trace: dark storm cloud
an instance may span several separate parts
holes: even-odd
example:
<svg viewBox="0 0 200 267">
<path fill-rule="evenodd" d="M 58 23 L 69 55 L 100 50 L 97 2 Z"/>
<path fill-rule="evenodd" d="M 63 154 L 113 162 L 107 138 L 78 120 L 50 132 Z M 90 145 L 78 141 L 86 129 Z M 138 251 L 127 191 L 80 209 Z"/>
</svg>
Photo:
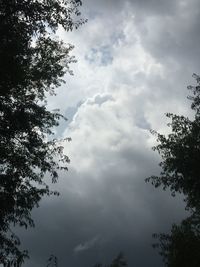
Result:
<svg viewBox="0 0 200 267">
<path fill-rule="evenodd" d="M 162 14 L 150 18 L 143 21 L 139 27 L 143 28 L 145 34 L 141 34 L 142 43 L 144 44 L 144 47 L 150 51 L 152 55 L 162 62 L 168 61 L 172 60 L 184 65 L 185 68 L 199 68 L 199 61 L 197 56 L 200 52 L 199 44 L 200 38 L 199 32 L 200 26 L 199 16 L 200 14 L 200 1 L 186 1 L 184 5 L 180 2 L 176 10 L 176 14 L 172 14 L 163 17 Z"/>
<path fill-rule="evenodd" d="M 144 188 L 143 183 L 143 176 L 131 177 L 130 173 L 116 168 L 115 173 L 110 170 L 106 170 L 102 175 L 108 178 L 101 181 L 94 181 L 92 177 L 88 178 L 89 173 L 85 173 L 80 179 L 77 174 L 69 173 L 75 180 L 79 179 L 79 188 L 85 187 L 82 193 L 75 190 L 61 190 L 62 196 L 58 199 L 51 201 L 45 201 L 40 209 L 35 212 L 37 227 L 34 231 L 28 233 L 24 241 L 30 244 L 30 253 L 36 261 L 34 266 L 42 267 L 47 257 L 52 253 L 59 255 L 60 266 L 90 266 L 99 261 L 108 262 L 122 249 L 125 253 L 130 265 L 143 266 L 160 266 L 160 261 L 151 247 L 152 240 L 151 234 L 156 231 L 163 231 L 167 229 L 169 225 L 182 214 L 177 214 L 177 210 L 183 209 L 179 203 L 168 196 L 149 187 Z M 66 182 L 62 181 L 62 186 L 66 186 Z M 147 257 L 140 257 L 141 253 Z M 32 262 L 26 266 L 33 266 Z"/>
</svg>

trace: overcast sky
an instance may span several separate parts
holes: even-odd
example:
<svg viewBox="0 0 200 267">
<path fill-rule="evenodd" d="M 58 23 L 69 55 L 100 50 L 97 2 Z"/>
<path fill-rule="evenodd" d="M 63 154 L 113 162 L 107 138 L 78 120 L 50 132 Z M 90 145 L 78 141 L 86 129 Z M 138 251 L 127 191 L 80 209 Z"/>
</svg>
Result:
<svg viewBox="0 0 200 267">
<path fill-rule="evenodd" d="M 82 14 L 89 21 L 78 30 L 68 34 L 59 29 L 60 37 L 76 46 L 72 53 L 79 61 L 72 66 L 75 75 L 66 77 L 67 83 L 60 88 L 56 97 L 49 99 L 49 108 L 59 108 L 69 119 L 67 123 L 63 121 L 55 134 L 60 137 L 71 137 L 73 142 L 65 144 L 65 150 L 71 161 L 68 172 L 60 174 L 59 182 L 54 188 L 60 190 L 62 196 L 43 200 L 39 208 L 33 212 L 37 228 L 23 232 L 23 245 L 29 248 L 31 259 L 25 266 L 30 267 L 43 267 L 48 256 L 53 253 L 59 258 L 59 267 L 92 267 L 96 262 L 108 263 L 121 251 L 123 251 L 130 267 L 163 267 L 162 262 L 156 251 L 152 249 L 152 233 L 166 231 L 170 229 L 172 223 L 180 221 L 184 215 L 184 206 L 180 197 L 172 198 L 169 193 L 152 187 L 144 182 L 145 178 L 159 172 L 158 164 L 160 157 L 150 149 L 157 142 L 148 130 L 153 129 L 163 133 L 167 132 L 165 113 L 170 112 L 191 116 L 190 104 L 186 97 L 188 93 L 186 86 L 194 82 L 191 76 L 194 72 L 198 73 L 200 68 L 199 56 L 200 52 L 200 0 L 83 0 Z"/>
</svg>

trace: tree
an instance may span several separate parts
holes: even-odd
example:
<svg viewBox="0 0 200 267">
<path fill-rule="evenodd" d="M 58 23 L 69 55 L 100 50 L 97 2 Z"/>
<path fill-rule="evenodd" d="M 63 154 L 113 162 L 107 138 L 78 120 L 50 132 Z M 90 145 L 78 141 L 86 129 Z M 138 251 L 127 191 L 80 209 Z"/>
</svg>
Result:
<svg viewBox="0 0 200 267">
<path fill-rule="evenodd" d="M 117 257 L 113 260 L 110 266 L 111 267 L 123 267 L 127 266 L 127 263 L 122 252 L 120 252 Z"/>
<path fill-rule="evenodd" d="M 185 194 L 185 200 L 188 208 L 200 209 L 200 170 L 199 166 L 200 158 L 200 77 L 194 73 L 194 78 L 196 79 L 197 85 L 187 87 L 192 91 L 193 95 L 188 97 L 188 98 L 193 101 L 191 107 L 195 113 L 194 120 L 190 120 L 189 118 L 183 116 L 167 113 L 166 116 L 172 120 L 167 126 L 171 127 L 172 133 L 167 136 L 158 133 L 154 131 L 152 131 L 157 137 L 157 141 L 159 144 L 152 149 L 156 150 L 161 156 L 163 161 L 159 164 L 162 169 L 160 176 L 152 176 L 146 179 L 147 182 L 151 182 L 155 187 L 162 186 L 164 190 L 169 187 L 173 196 L 178 192 Z"/>
<path fill-rule="evenodd" d="M 114 259 L 110 265 L 104 267 L 126 267 L 127 265 L 127 263 L 122 252 L 121 251 L 115 259 L 114 257 Z M 97 264 L 93 267 L 102 267 L 103 265 L 98 263 L 99 264 Z"/>
<path fill-rule="evenodd" d="M 0 81 L 0 264 L 8 265 L 14 263 L 18 267 L 28 255 L 27 251 L 19 251 L 20 239 L 11 231 L 11 225 L 16 225 L 24 227 L 35 226 L 31 216 L 32 209 L 38 206 L 40 200 L 44 195 L 59 194 L 51 190 L 44 180 L 44 175 L 48 173 L 54 183 L 58 179 L 58 171 L 62 169 L 66 170 L 69 159 L 63 152 L 61 144 L 52 138 L 46 137 L 53 134 L 52 127 L 57 126 L 62 115 L 57 111 L 52 112 L 47 109 L 46 97 L 47 93 L 54 94 L 54 90 L 65 81 L 61 78 L 67 73 L 72 74 L 68 65 L 76 60 L 69 54 L 73 46 L 55 38 L 55 33 L 60 25 L 67 31 L 72 30 L 85 22 L 77 17 L 80 15 L 79 7 L 82 3 L 78 0 L 0 0 L 0 7 Z"/>
<path fill-rule="evenodd" d="M 55 255 L 51 255 L 48 260 L 47 262 L 47 266 L 45 267 L 58 267 L 58 260 L 56 256 Z"/>
<path fill-rule="evenodd" d="M 199 214 L 194 214 L 186 219 L 182 221 L 180 225 L 173 224 L 171 230 L 170 234 L 154 234 L 154 237 L 158 239 L 158 243 L 154 244 L 154 247 L 158 249 L 160 254 L 163 258 L 165 265 L 169 267 L 187 267 L 189 266 L 194 267 L 198 267 L 200 263 L 200 252 L 199 254 L 200 246 L 200 224 L 199 226 L 200 219 Z"/>
<path fill-rule="evenodd" d="M 171 133 L 167 136 L 153 131 L 151 132 L 157 136 L 158 145 L 153 148 L 155 150 L 161 155 L 163 161 L 159 164 L 162 169 L 160 176 L 152 176 L 146 179 L 147 182 L 150 182 L 156 187 L 162 186 L 164 190 L 168 187 L 174 197 L 178 193 L 183 193 L 185 197 L 186 207 L 191 213 L 191 216 L 182 221 L 180 225 L 173 225 L 170 234 L 159 234 L 154 235 L 159 241 L 155 246 L 159 249 L 166 266 L 171 267 L 179 267 L 186 266 L 195 267 L 200 266 L 200 258 L 199 254 L 200 248 L 200 170 L 199 166 L 200 158 L 200 77 L 194 73 L 193 77 L 196 79 L 197 85 L 195 86 L 189 86 L 188 89 L 192 91 L 193 95 L 188 97 L 192 102 L 191 108 L 195 112 L 193 121 L 183 116 L 167 113 L 167 117 L 171 119 L 171 123 L 167 124 L 171 127 Z"/>
</svg>

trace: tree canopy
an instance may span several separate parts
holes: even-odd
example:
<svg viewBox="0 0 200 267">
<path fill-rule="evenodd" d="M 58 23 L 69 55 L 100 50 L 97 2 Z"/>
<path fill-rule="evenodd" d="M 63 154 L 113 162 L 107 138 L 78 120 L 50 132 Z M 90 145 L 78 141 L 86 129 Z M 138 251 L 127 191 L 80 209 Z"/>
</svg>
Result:
<svg viewBox="0 0 200 267">
<path fill-rule="evenodd" d="M 48 135 L 53 135 L 52 127 L 57 126 L 62 115 L 57 111 L 51 111 L 47 110 L 46 93 L 54 94 L 54 90 L 64 82 L 63 77 L 66 73 L 72 74 L 69 67 L 70 63 L 75 62 L 74 56 L 69 56 L 73 46 L 58 39 L 55 34 L 59 26 L 63 27 L 66 31 L 70 31 L 85 22 L 79 18 L 80 14 L 79 7 L 82 4 L 80 0 L 0 0 L 0 7 L 0 81 L 0 263 L 6 265 L 13 263 L 20 265 L 27 255 L 27 251 L 19 251 L 20 239 L 13 233 L 11 225 L 16 225 L 26 227 L 35 225 L 30 215 L 33 207 L 37 207 L 41 198 L 45 195 L 59 194 L 50 190 L 49 185 L 44 182 L 44 175 L 48 174 L 55 183 L 58 177 L 58 171 L 62 169 L 66 170 L 69 159 L 63 152 L 63 148 L 54 138 L 47 138 Z"/>
<path fill-rule="evenodd" d="M 167 124 L 171 127 L 171 132 L 168 136 L 152 131 L 157 137 L 158 145 L 153 148 L 155 150 L 161 155 L 162 161 L 160 164 L 162 170 L 159 176 L 152 176 L 146 179 L 146 181 L 150 182 L 156 187 L 162 186 L 164 190 L 168 187 L 174 197 L 178 193 L 182 193 L 185 197 L 186 207 L 190 212 L 190 216 L 181 222 L 180 225 L 174 224 L 169 234 L 156 234 L 155 237 L 158 238 L 158 243 L 154 246 L 158 248 L 166 266 L 171 267 L 181 267 L 186 266 L 195 267 L 200 266 L 200 191 L 200 170 L 199 166 L 200 158 L 200 77 L 195 74 L 193 76 L 196 80 L 197 85 L 187 87 L 193 94 L 187 97 L 192 101 L 191 107 L 194 112 L 194 117 L 192 120 L 187 117 L 175 114 L 167 113 L 167 117 L 171 119 L 171 123 Z"/>
<path fill-rule="evenodd" d="M 172 120 L 168 125 L 171 129 L 171 133 L 166 136 L 153 131 L 153 132 L 157 137 L 158 145 L 153 148 L 155 150 L 161 155 L 163 161 L 160 164 L 162 171 L 159 176 L 152 176 L 146 179 L 146 181 L 150 181 L 155 187 L 162 186 L 164 189 L 169 188 L 174 196 L 177 192 L 185 194 L 185 200 L 189 208 L 200 208 L 200 170 L 199 166 L 200 158 L 200 78 L 198 75 L 194 74 L 197 84 L 196 86 L 189 86 L 188 89 L 192 91 L 193 94 L 188 97 L 192 102 L 191 108 L 195 111 L 194 120 L 191 120 L 187 117 L 179 115 L 168 113 L 165 115 Z"/>
<path fill-rule="evenodd" d="M 199 254 L 200 246 L 200 217 L 199 213 L 195 213 L 181 222 L 180 224 L 173 224 L 170 233 L 166 234 L 162 233 L 163 234 L 154 234 L 154 237 L 159 240 L 153 246 L 159 250 L 159 254 L 161 255 L 166 266 L 171 267 L 198 267 L 200 263 L 200 252 Z"/>
</svg>

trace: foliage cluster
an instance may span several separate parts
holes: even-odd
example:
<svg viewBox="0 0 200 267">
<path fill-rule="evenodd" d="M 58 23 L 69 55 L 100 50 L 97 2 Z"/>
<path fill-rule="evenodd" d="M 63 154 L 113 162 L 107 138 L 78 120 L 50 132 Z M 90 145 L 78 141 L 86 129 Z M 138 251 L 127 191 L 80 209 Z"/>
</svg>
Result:
<svg viewBox="0 0 200 267">
<path fill-rule="evenodd" d="M 174 197 L 177 193 L 182 193 L 185 197 L 186 208 L 190 213 L 189 217 L 182 221 L 180 225 L 173 224 L 170 234 L 159 234 L 154 236 L 159 239 L 159 243 L 155 244 L 155 247 L 159 248 L 160 253 L 167 267 L 181 267 L 186 266 L 195 267 L 200 266 L 200 191 L 200 169 L 199 165 L 200 159 L 200 77 L 195 74 L 193 76 L 196 80 L 196 86 L 188 86 L 188 89 L 193 93 L 188 97 L 192 102 L 191 109 L 195 112 L 193 121 L 186 117 L 168 113 L 167 117 L 171 119 L 171 123 L 169 123 L 169 127 L 171 127 L 171 133 L 167 136 L 152 131 L 157 137 L 158 145 L 153 148 L 155 150 L 161 155 L 162 161 L 160 164 L 162 170 L 159 176 L 152 176 L 146 179 L 147 182 L 151 182 L 156 188 L 160 186 L 164 189 L 169 188 Z"/>
<path fill-rule="evenodd" d="M 110 264 L 104 267 L 124 267 L 128 266 L 126 261 L 122 252 L 120 252 L 117 256 L 117 257 L 112 260 L 111 264 Z M 101 264 L 97 264 L 93 267 L 103 267 L 103 265 Z"/>
<path fill-rule="evenodd" d="M 72 74 L 68 65 L 76 60 L 69 54 L 73 48 L 71 44 L 66 44 L 55 36 L 58 27 L 63 27 L 67 32 L 76 28 L 84 22 L 80 17 L 79 7 L 82 3 L 78 0 L 0 0 L 0 7 L 0 81 L 0 264 L 8 265 L 14 263 L 18 266 L 27 255 L 27 251 L 22 252 L 19 248 L 20 240 L 12 231 L 11 225 L 16 225 L 24 227 L 35 226 L 30 214 L 33 207 L 37 207 L 40 200 L 44 195 L 59 194 L 51 190 L 44 180 L 44 175 L 48 174 L 52 177 L 52 181 L 56 183 L 59 169 L 67 169 L 68 158 L 63 152 L 62 146 L 52 138 L 46 137 L 53 134 L 52 127 L 57 126 L 59 119 L 63 117 L 58 111 L 48 111 L 46 100 L 47 93 L 54 94 L 54 90 L 64 82 L 63 77 L 66 73 Z"/>
</svg>

